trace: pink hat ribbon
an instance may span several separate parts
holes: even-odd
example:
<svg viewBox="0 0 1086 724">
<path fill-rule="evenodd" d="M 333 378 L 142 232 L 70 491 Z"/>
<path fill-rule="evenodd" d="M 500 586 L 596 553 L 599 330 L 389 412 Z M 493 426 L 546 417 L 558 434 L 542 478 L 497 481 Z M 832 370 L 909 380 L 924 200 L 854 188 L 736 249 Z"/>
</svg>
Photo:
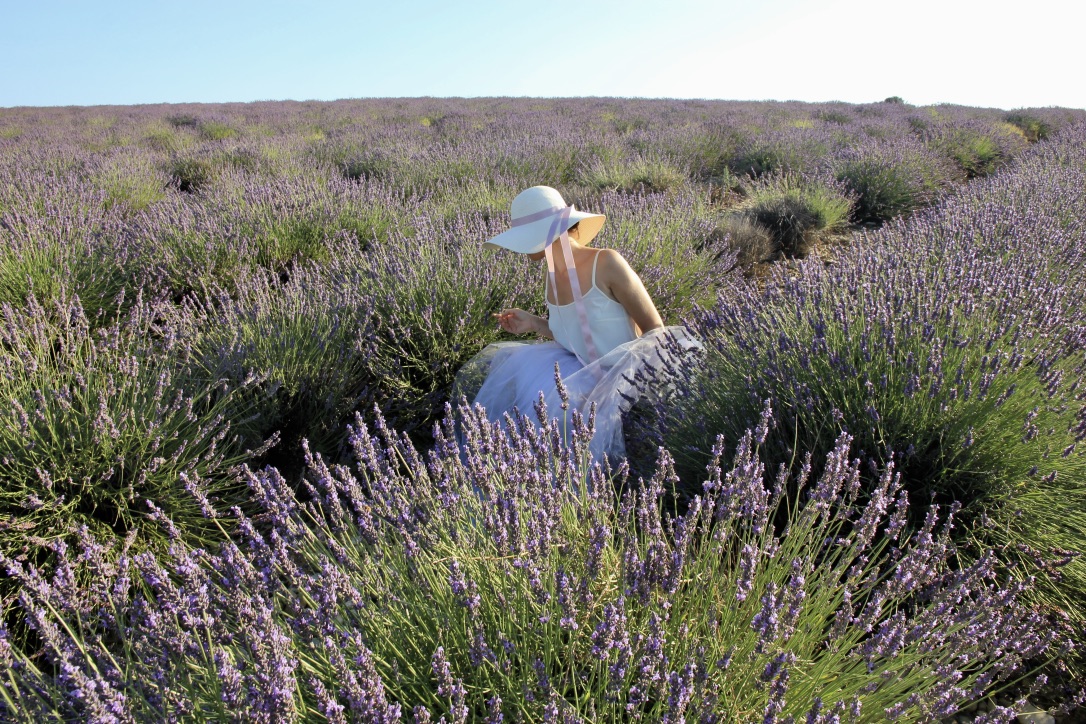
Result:
<svg viewBox="0 0 1086 724">
<path fill-rule="evenodd" d="M 529 215 L 512 219 L 511 225 L 514 227 L 522 226 L 545 218 L 555 213 L 568 208 L 572 211 L 572 205 L 566 207 L 556 206 L 533 213 Z"/>
</svg>

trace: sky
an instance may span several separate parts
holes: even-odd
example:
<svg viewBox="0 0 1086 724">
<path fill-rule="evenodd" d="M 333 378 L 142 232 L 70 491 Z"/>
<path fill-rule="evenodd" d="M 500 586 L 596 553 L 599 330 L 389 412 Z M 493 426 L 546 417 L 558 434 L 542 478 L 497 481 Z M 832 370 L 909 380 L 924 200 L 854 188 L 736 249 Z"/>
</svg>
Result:
<svg viewBox="0 0 1086 724">
<path fill-rule="evenodd" d="M 1078 0 L 1031 0 L 1005 5 L 986 0 L 544 0 L 540 1 L 308 0 L 301 2 L 235 0 L 168 2 L 157 0 L 0 0 L 0 106 L 94 105 L 433 96 L 630 97 L 873 102 L 895 95 L 914 105 L 946 103 L 1006 109 L 1043 106 L 1086 108 L 1086 83 L 1082 79 L 1086 5 Z"/>
</svg>

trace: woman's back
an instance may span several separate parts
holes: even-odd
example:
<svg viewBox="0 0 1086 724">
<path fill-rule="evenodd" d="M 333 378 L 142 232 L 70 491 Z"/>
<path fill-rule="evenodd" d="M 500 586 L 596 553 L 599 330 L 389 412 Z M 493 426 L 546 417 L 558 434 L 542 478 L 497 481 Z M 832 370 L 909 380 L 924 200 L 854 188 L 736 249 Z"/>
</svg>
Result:
<svg viewBox="0 0 1086 724">
<path fill-rule="evenodd" d="M 597 251 L 594 256 L 589 286 L 582 298 L 593 343 L 599 356 L 603 356 L 615 348 L 638 337 L 635 324 L 620 302 L 610 297 L 596 284 L 596 269 L 601 252 Z M 588 361 L 589 357 L 576 304 L 571 301 L 566 304 L 557 304 L 554 300 L 560 299 L 555 290 L 548 290 L 547 297 L 550 330 L 555 340 L 566 349 L 574 353 L 582 360 Z"/>
</svg>

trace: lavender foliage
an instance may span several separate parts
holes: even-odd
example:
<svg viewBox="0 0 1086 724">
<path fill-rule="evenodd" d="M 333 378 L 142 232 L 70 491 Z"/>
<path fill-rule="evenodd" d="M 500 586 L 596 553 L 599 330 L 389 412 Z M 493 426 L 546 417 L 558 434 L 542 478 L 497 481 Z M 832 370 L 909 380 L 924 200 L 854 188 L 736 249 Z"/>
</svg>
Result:
<svg viewBox="0 0 1086 724">
<path fill-rule="evenodd" d="M 712 347 L 707 373 L 668 440 L 685 468 L 696 475 L 716 434 L 738 441 L 769 399 L 780 429 L 766 449 L 770 462 L 790 464 L 805 453 L 828 454 L 842 429 L 855 436 L 857 448 L 874 461 L 894 461 L 913 499 L 958 500 L 967 506 L 963 539 L 974 538 L 979 550 L 996 545 L 1005 561 L 1041 577 L 1044 603 L 1086 623 L 1086 567 L 1079 556 L 1086 517 L 1083 374 L 1086 242 L 1082 126 L 1073 126 L 1026 153 L 1009 170 L 954 192 L 929 209 L 856 238 L 853 247 L 840 250 L 832 265 L 810 263 L 769 275 L 766 285 L 734 288 L 694 315 L 693 323 Z"/>
<path fill-rule="evenodd" d="M 113 554 L 87 535 L 77 552 L 61 549 L 54 574 L 6 557 L 2 564 L 23 584 L 19 605 L 44 643 L 44 660 L 7 649 L 3 704 L 9 713 L 44 712 L 47 718 L 153 719 L 246 717 L 260 721 L 291 721 L 319 715 L 332 720 L 399 721 L 409 709 L 464 721 L 471 717 L 578 720 L 591 709 L 597 718 L 677 721 L 723 714 L 781 720 L 805 715 L 816 698 L 850 711 L 886 709 L 913 720 L 943 716 L 1033 658 L 1070 648 L 1063 629 L 1019 603 L 1027 585 L 1000 581 L 991 555 L 964 569 L 952 566 L 951 512 L 930 511 L 921 530 L 894 538 L 869 534 L 893 523 L 892 505 L 862 504 L 848 436 L 842 436 L 819 478 L 791 480 L 807 503 L 792 507 L 787 531 L 779 536 L 768 522 L 786 501 L 764 469 L 752 434 L 745 435 L 729 467 L 718 448 L 700 494 L 684 515 L 668 515 L 659 504 L 675 473 L 666 455 L 651 480 L 628 485 L 617 502 L 600 467 L 589 468 L 584 427 L 565 448 L 557 429 L 500 428 L 478 410 L 462 409 L 468 444 L 456 448 L 452 415 L 435 432 L 440 444 L 425 455 L 385 424 L 352 426 L 353 467 L 330 465 L 317 455 L 310 458 L 307 501 L 301 502 L 274 468 L 246 474 L 252 495 L 262 508 L 255 519 L 233 508 L 240 536 L 214 553 L 176 543 L 165 556 Z M 888 466 L 879 500 L 896 500 L 901 478 Z M 91 567 L 94 585 L 80 590 L 71 576 L 76 559 Z M 740 566 L 740 548 L 759 551 L 751 563 Z M 767 501 L 747 510 L 745 499 Z"/>
<path fill-rule="evenodd" d="M 946 537 L 909 508 L 906 490 L 918 460 L 1000 473 L 986 518 L 1008 537 L 977 537 L 1060 586 L 1042 582 L 1047 603 L 1072 612 L 1081 588 L 1081 299 L 1082 111 L 911 106 L 597 99 L 402 99 L 398 100 L 0 110 L 0 385 L 9 408 L 0 422 L 0 526 L 9 626 L 0 627 L 0 707 L 26 719 L 438 720 L 716 720 L 726 711 L 747 718 L 837 720 L 888 710 L 906 719 L 939 716 L 1061 643 L 1019 601 L 1039 594 L 993 579 L 997 564 L 978 548 L 974 566 L 950 575 Z M 440 421 L 456 369 L 486 344 L 503 337 L 489 314 L 508 305 L 539 312 L 543 271 L 511 255 L 488 255 L 477 242 L 506 226 L 509 201 L 522 188 L 544 182 L 609 219 L 596 244 L 622 250 L 668 320 L 689 317 L 731 368 L 703 399 L 734 419 L 723 440 L 705 435 L 687 512 L 662 516 L 661 501 L 678 481 L 653 429 L 644 487 L 628 479 L 617 503 L 603 473 L 585 468 L 583 429 L 571 449 L 527 424 L 507 437 L 472 417 L 465 451 Z M 843 204 L 878 223 L 932 203 L 932 212 L 854 239 L 855 251 L 833 248 L 828 269 L 806 264 L 746 280 L 741 266 L 770 257 L 792 215 L 814 214 L 793 238 L 821 247 L 842 229 Z M 769 398 L 780 436 L 818 428 L 793 455 L 807 467 L 762 480 L 781 457 L 762 405 Z M 906 455 L 861 476 L 849 455 L 872 455 L 872 440 Z M 796 489 L 812 490 L 787 533 L 775 526 Z M 433 656 L 443 647 L 451 680 L 436 681 Z M 933 672 L 944 684 L 916 676 L 891 685 L 892 671 Z M 669 445 L 682 464 L 696 435 Z M 851 454 L 837 434 L 843 422 L 855 439 Z M 737 449 L 734 470 L 723 464 L 725 444 Z M 932 449 L 933 428 L 954 444 Z M 905 577 L 891 586 L 887 556 Z M 948 197 L 968 177 L 990 177 Z M 1040 517 L 1059 523 L 1036 537 Z M 997 661 L 996 641 L 1016 653 Z M 907 600 L 906 621 L 891 611 Z M 861 495 L 860 477 L 878 484 Z"/>
</svg>

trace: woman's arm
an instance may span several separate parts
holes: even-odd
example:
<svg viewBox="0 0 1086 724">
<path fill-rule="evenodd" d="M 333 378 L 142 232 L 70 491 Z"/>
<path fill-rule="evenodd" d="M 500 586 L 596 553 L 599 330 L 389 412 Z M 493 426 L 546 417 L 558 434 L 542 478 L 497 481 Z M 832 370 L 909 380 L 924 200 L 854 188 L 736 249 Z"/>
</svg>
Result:
<svg viewBox="0 0 1086 724">
<path fill-rule="evenodd" d="M 597 264 L 597 285 L 621 304 L 632 319 L 641 334 L 664 326 L 663 321 L 652 300 L 636 272 L 632 269 L 620 253 L 611 249 L 604 249 L 599 252 L 600 258 Z"/>
<path fill-rule="evenodd" d="M 506 309 L 493 315 L 498 319 L 499 324 L 505 331 L 515 334 L 524 334 L 533 332 L 545 338 L 553 339 L 548 320 L 532 314 L 518 308 Z"/>
</svg>

